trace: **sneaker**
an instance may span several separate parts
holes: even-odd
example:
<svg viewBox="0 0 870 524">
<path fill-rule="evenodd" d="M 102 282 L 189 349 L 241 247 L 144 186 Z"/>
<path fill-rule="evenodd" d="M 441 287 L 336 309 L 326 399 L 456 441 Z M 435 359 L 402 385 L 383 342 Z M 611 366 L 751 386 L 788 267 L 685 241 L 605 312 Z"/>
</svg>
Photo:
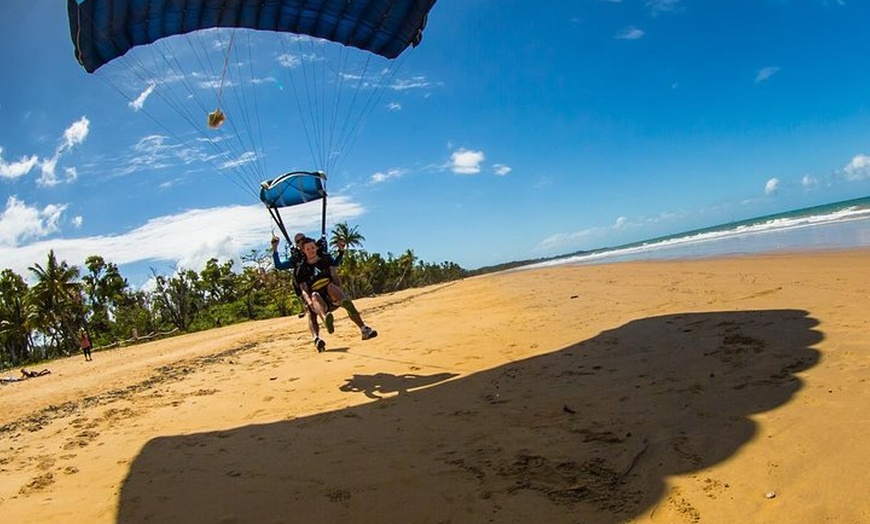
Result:
<svg viewBox="0 0 870 524">
<path fill-rule="evenodd" d="M 368 326 L 364 326 L 361 331 L 362 340 L 367 340 L 378 336 L 378 332 Z"/>
<path fill-rule="evenodd" d="M 324 322 L 328 332 L 330 334 L 334 333 L 334 317 L 332 313 L 330 311 L 325 317 Z"/>
<path fill-rule="evenodd" d="M 325 351 L 326 345 L 325 341 L 322 339 L 318 337 L 319 338 L 315 338 L 314 343 L 316 347 L 317 352 L 320 353 Z"/>
</svg>

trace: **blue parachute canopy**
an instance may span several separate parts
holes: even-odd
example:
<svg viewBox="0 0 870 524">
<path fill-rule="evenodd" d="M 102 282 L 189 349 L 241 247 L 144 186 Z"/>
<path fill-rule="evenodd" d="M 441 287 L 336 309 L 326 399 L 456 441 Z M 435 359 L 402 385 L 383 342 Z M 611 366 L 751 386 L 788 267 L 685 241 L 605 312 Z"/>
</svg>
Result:
<svg viewBox="0 0 870 524">
<path fill-rule="evenodd" d="M 327 176 L 321 172 L 292 172 L 280 176 L 272 180 L 265 181 L 261 184 L 260 199 L 268 208 L 276 208 L 292 206 L 320 199 L 326 197 L 324 182 Z"/>
<path fill-rule="evenodd" d="M 88 72 L 93 72 L 106 63 L 124 54 L 135 46 L 148 44 L 165 37 L 214 27 L 241 28 L 292 33 L 326 39 L 392 59 L 401 54 L 407 47 L 419 45 L 428 13 L 437 0 L 122 0 L 67 0 L 71 34 L 77 59 Z"/>
</svg>

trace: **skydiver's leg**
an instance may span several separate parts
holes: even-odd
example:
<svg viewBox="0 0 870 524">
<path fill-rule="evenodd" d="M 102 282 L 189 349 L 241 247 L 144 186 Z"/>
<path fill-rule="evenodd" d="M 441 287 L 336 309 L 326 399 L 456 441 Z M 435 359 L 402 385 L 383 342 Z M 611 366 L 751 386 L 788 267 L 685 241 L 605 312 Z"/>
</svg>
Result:
<svg viewBox="0 0 870 524">
<path fill-rule="evenodd" d="M 366 325 L 352 301 L 346 296 L 341 288 L 333 283 L 330 283 L 328 289 L 329 294 L 334 303 L 340 304 L 347 312 L 349 318 L 357 325 L 360 330 L 363 340 L 366 340 L 377 336 L 377 331 Z"/>
<path fill-rule="evenodd" d="M 317 314 L 312 308 L 306 308 L 308 318 L 309 330 L 312 336 L 316 348 L 319 353 L 325 350 L 326 344 L 324 340 L 319 337 L 319 326 Z"/>
<path fill-rule="evenodd" d="M 346 309 L 348 316 L 361 330 L 365 325 L 360 315 L 350 299 L 346 297 L 342 289 L 334 283 L 330 283 L 327 289 L 330 299 L 333 304 L 337 304 Z"/>
<path fill-rule="evenodd" d="M 334 333 L 334 318 L 331 312 L 331 303 L 323 296 L 318 292 L 312 292 L 311 297 L 314 309 L 323 320 L 329 334 Z"/>
</svg>

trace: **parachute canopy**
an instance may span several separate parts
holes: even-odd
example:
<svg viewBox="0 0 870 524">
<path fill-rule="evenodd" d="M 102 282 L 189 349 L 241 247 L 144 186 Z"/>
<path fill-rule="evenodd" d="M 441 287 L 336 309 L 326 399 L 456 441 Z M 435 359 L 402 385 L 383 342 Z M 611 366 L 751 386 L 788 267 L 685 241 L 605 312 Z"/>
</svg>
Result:
<svg viewBox="0 0 870 524">
<path fill-rule="evenodd" d="M 88 72 L 93 72 L 106 63 L 124 54 L 135 46 L 148 44 L 165 37 L 216 27 L 239 28 L 295 33 L 325 39 L 374 53 L 390 59 L 399 56 L 407 47 L 419 45 L 428 13 L 437 0 L 124 0 L 67 0 L 71 34 L 77 59 Z"/>
<path fill-rule="evenodd" d="M 326 197 L 324 182 L 326 178 L 325 174 L 321 172 L 291 172 L 262 183 L 260 193 L 260 200 L 269 208 L 287 207 L 321 199 Z"/>
</svg>

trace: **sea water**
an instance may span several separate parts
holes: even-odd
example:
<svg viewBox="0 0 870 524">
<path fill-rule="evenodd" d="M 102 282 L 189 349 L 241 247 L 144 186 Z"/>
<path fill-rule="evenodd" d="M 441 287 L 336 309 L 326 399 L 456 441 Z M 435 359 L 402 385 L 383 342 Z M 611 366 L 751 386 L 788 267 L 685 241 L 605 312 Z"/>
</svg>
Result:
<svg viewBox="0 0 870 524">
<path fill-rule="evenodd" d="M 790 211 L 657 238 L 625 245 L 572 255 L 534 264 L 537 267 L 549 265 L 594 263 L 639 260 L 697 258 L 762 253 L 823 250 L 870 247 L 870 197 Z"/>
</svg>

